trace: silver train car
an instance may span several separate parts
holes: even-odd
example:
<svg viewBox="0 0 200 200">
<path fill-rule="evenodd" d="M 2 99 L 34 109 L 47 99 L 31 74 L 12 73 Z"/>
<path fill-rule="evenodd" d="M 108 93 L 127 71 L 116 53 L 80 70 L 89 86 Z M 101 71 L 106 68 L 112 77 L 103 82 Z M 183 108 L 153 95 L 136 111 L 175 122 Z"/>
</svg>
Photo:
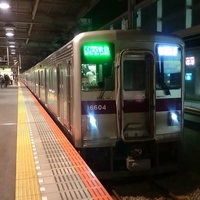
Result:
<svg viewBox="0 0 200 200">
<path fill-rule="evenodd" d="M 91 168 L 97 171 L 111 171 L 115 172 L 124 171 L 135 173 L 154 173 L 176 170 L 177 167 L 183 134 L 183 109 L 184 87 L 184 42 L 179 38 L 172 35 L 164 35 L 160 33 L 145 33 L 141 31 L 127 30 L 102 30 L 82 33 L 78 35 L 71 41 L 39 63 L 21 75 L 21 80 L 34 94 L 39 100 L 57 120 L 61 125 L 74 146 L 80 153 Z"/>
</svg>

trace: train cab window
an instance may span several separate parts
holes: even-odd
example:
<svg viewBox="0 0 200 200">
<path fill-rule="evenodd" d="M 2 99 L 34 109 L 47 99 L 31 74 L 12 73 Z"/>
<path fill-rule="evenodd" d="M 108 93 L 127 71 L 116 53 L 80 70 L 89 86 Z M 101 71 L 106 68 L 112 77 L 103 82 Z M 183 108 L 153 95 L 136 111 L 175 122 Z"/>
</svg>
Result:
<svg viewBox="0 0 200 200">
<path fill-rule="evenodd" d="M 145 90 L 145 60 L 125 60 L 124 63 L 124 90 L 127 91 L 138 91 Z"/>
<path fill-rule="evenodd" d="M 114 90 L 114 86 L 113 69 L 113 65 L 110 63 L 100 63 L 96 64 L 82 64 L 81 67 L 81 75 L 82 81 L 81 79 L 82 87 L 82 91 L 88 91 L 105 90 L 110 91 Z"/>
<path fill-rule="evenodd" d="M 103 42 L 103 43 L 99 42 L 95 42 L 93 43 L 86 43 L 82 45 L 81 50 L 81 64 L 80 68 L 82 76 L 81 79 L 82 77 L 81 83 L 82 91 L 86 92 L 89 91 L 113 91 L 114 89 L 114 52 L 115 52 L 114 48 L 114 44 L 112 43 Z"/>
<path fill-rule="evenodd" d="M 174 46 L 158 45 L 157 48 L 157 59 L 158 57 L 156 68 L 156 88 L 157 90 L 161 90 L 168 91 L 167 93 L 170 94 L 169 90 L 172 89 L 180 89 L 181 87 L 181 61 L 182 63 L 181 54 L 181 48 L 177 47 L 179 46 Z M 160 50 L 159 48 L 160 46 Z"/>
</svg>

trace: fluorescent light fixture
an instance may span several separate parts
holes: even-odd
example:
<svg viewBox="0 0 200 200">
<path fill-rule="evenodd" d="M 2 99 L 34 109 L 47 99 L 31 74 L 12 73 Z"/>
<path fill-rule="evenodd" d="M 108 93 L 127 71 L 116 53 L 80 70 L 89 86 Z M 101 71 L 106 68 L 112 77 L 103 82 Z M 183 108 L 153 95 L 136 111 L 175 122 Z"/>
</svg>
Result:
<svg viewBox="0 0 200 200">
<path fill-rule="evenodd" d="M 6 36 L 10 37 L 14 36 L 14 32 L 15 26 L 12 24 L 8 23 L 4 25 L 5 33 L 6 31 Z"/>
<path fill-rule="evenodd" d="M 14 33 L 12 32 L 6 32 L 6 36 L 10 37 L 14 36 Z"/>
<path fill-rule="evenodd" d="M 10 4 L 3 2 L 1 3 L 0 4 L 0 9 L 5 9 L 5 10 L 11 7 L 8 5 Z"/>
<path fill-rule="evenodd" d="M 11 45 L 8 47 L 12 48 L 15 48 L 15 45 Z"/>
</svg>

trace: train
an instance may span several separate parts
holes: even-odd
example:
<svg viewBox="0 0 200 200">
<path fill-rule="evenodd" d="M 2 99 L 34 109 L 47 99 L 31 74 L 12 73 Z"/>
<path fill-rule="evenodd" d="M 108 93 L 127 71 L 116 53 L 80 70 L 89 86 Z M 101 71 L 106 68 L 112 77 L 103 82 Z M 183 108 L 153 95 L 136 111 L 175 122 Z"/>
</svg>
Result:
<svg viewBox="0 0 200 200">
<path fill-rule="evenodd" d="M 122 172 L 130 174 L 159 173 L 177 170 L 181 151 L 181 145 L 183 137 L 184 81 L 185 76 L 184 67 L 185 46 L 183 40 L 177 36 L 169 34 L 147 32 L 140 30 L 98 30 L 78 34 L 72 40 L 37 64 L 20 75 L 20 79 L 38 99 L 40 102 L 57 121 L 63 129 L 65 134 L 89 166 L 98 173 L 109 172 L 118 173 Z"/>
</svg>

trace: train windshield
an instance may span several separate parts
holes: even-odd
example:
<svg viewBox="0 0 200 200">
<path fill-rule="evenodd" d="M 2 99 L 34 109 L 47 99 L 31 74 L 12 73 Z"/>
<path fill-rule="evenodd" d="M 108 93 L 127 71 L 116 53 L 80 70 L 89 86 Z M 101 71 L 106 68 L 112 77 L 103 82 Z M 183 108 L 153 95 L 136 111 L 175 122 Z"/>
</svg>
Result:
<svg viewBox="0 0 200 200">
<path fill-rule="evenodd" d="M 124 90 L 127 91 L 136 91 L 145 90 L 146 85 L 144 76 L 146 73 L 146 64 L 144 59 L 142 60 L 125 60 L 124 63 Z"/>
<path fill-rule="evenodd" d="M 99 44 L 84 44 L 81 51 L 81 82 L 82 91 L 86 91 L 84 92 L 91 91 L 113 91 L 114 89 L 114 61 L 113 57 L 114 53 L 114 48 L 112 44 L 101 44 L 97 43 Z"/>
<path fill-rule="evenodd" d="M 156 89 L 159 90 L 164 90 L 166 95 L 169 95 L 171 89 L 180 89 L 181 87 L 181 60 L 182 62 L 181 55 L 181 48 L 177 46 L 173 45 L 157 45 L 157 55 L 156 74 Z"/>
</svg>

